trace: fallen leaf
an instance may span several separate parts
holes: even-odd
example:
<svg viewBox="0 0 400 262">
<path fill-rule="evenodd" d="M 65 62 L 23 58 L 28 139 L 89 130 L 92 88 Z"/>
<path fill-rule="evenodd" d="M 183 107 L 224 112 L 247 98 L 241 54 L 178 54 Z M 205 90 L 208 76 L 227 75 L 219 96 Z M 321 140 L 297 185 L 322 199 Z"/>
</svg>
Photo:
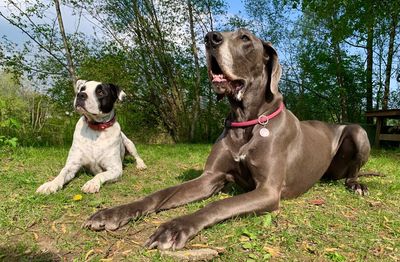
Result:
<svg viewBox="0 0 400 262">
<path fill-rule="evenodd" d="M 333 252 L 338 250 L 338 248 L 325 248 L 324 251 L 327 252 Z"/>
<path fill-rule="evenodd" d="M 278 257 L 280 255 L 280 251 L 279 247 L 275 247 L 266 245 L 262 248 L 267 252 L 273 257 Z"/>
<path fill-rule="evenodd" d="M 51 226 L 51 229 L 55 232 L 57 232 L 56 225 L 55 227 L 55 222 L 53 222 Z"/>
<path fill-rule="evenodd" d="M 316 247 L 314 243 L 308 243 L 307 241 L 303 241 L 302 244 L 303 249 L 304 249 L 308 252 L 312 254 L 315 254 L 316 252 Z"/>
<path fill-rule="evenodd" d="M 132 251 L 132 249 L 128 249 L 130 250 L 126 250 L 122 252 L 122 255 L 126 256 L 130 254 L 129 253 L 133 252 Z"/>
<path fill-rule="evenodd" d="M 90 250 L 86 253 L 85 258 L 84 260 L 87 261 L 90 256 L 96 252 L 92 249 Z"/>
<path fill-rule="evenodd" d="M 246 242 L 250 241 L 250 238 L 246 236 L 244 236 L 242 235 L 239 239 L 240 242 Z"/>
<path fill-rule="evenodd" d="M 149 222 L 155 225 L 160 225 L 164 222 L 160 220 L 153 220 Z"/>
<path fill-rule="evenodd" d="M 191 247 L 202 248 L 208 248 L 209 246 L 205 244 L 192 244 Z"/>
<path fill-rule="evenodd" d="M 161 255 L 169 257 L 175 260 L 176 261 L 208 261 L 218 256 L 218 252 L 214 250 L 209 248 L 204 248 L 206 249 L 197 249 L 177 251 L 161 251 Z"/>
<path fill-rule="evenodd" d="M 318 205 L 317 206 L 325 204 L 325 200 L 321 199 L 313 199 L 315 200 L 310 200 L 309 202 L 314 205 Z"/>
<path fill-rule="evenodd" d="M 374 201 L 370 200 L 371 201 L 367 201 L 370 207 L 377 207 L 382 206 L 382 202 L 378 201 Z"/>
<path fill-rule="evenodd" d="M 67 233 L 66 227 L 65 224 L 62 224 L 61 227 L 61 229 L 64 234 Z"/>
<path fill-rule="evenodd" d="M 132 240 L 131 241 L 133 244 L 142 246 L 142 244 L 136 241 Z"/>
</svg>

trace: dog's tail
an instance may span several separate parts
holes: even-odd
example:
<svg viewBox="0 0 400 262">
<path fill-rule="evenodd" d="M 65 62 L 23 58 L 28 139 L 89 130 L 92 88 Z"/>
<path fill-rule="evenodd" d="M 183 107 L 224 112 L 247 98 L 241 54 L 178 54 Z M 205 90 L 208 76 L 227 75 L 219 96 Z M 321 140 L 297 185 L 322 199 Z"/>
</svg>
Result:
<svg viewBox="0 0 400 262">
<path fill-rule="evenodd" d="M 358 175 L 358 177 L 368 177 L 375 176 L 384 177 L 385 175 L 379 172 L 373 171 L 362 171 L 364 172 L 359 172 Z"/>
</svg>

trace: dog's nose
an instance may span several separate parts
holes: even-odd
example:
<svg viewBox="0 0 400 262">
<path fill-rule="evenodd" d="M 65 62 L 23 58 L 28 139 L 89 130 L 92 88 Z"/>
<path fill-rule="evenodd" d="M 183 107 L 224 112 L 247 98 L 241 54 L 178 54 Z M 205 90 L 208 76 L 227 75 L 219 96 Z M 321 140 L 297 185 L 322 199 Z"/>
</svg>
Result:
<svg viewBox="0 0 400 262">
<path fill-rule="evenodd" d="M 223 40 L 223 38 L 222 34 L 218 32 L 213 31 L 208 33 L 207 33 L 205 37 L 205 43 L 206 47 L 211 47 L 215 48 L 222 44 Z"/>
<path fill-rule="evenodd" d="M 79 92 L 77 95 L 77 98 L 80 100 L 85 100 L 89 97 L 88 96 L 87 94 L 83 92 Z"/>
</svg>

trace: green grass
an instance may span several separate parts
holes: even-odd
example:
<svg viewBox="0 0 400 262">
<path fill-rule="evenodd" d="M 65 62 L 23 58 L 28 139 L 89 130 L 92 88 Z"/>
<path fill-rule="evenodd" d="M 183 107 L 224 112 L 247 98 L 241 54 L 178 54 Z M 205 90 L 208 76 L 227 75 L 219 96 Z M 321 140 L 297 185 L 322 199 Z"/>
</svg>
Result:
<svg viewBox="0 0 400 262">
<path fill-rule="evenodd" d="M 142 247 L 143 242 L 152 234 L 159 224 L 179 215 L 192 212 L 212 201 L 229 196 L 238 189 L 234 188 L 214 196 L 210 199 L 145 217 L 129 224 L 116 232 L 93 232 L 79 228 L 85 218 L 100 208 L 128 202 L 165 187 L 177 184 L 200 175 L 211 145 L 139 145 L 138 150 L 148 166 L 147 170 L 138 172 L 131 157 L 126 159 L 123 178 L 116 183 L 104 185 L 98 194 L 86 195 L 79 190 L 92 175 L 82 172 L 59 192 L 49 196 L 36 195 L 35 191 L 38 186 L 57 175 L 67 156 L 68 148 L 34 148 L 0 149 L 0 260 L 37 261 L 58 260 L 93 261 L 108 260 L 155 261 L 169 261 L 156 250 L 148 250 Z M 319 183 L 298 199 L 282 201 L 280 211 L 262 216 L 248 216 L 229 220 L 202 231 L 187 244 L 190 249 L 206 246 L 217 249 L 221 252 L 216 261 L 257 261 L 270 259 L 279 261 L 400 261 L 400 151 L 375 150 L 364 170 L 373 170 L 381 172 L 384 177 L 364 177 L 360 180 L 369 187 L 370 196 L 360 197 L 347 191 L 341 181 Z M 75 194 L 82 194 L 83 198 L 79 201 L 72 200 Z M 321 200 L 323 205 L 315 205 L 314 200 Z"/>
</svg>

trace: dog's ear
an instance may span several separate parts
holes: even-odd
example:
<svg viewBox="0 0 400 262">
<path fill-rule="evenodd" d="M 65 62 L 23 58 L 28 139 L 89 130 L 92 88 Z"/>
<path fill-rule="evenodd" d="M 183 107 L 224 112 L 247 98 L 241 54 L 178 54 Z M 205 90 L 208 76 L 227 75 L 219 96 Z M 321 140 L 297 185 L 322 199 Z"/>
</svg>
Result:
<svg viewBox="0 0 400 262">
<path fill-rule="evenodd" d="M 123 101 L 126 96 L 126 93 L 122 90 L 120 90 L 118 94 L 118 99 L 121 101 Z"/>
<path fill-rule="evenodd" d="M 111 89 L 112 89 L 113 93 L 115 94 L 116 98 L 118 98 L 119 101 L 123 101 L 126 96 L 126 93 L 122 90 L 116 85 L 112 84 L 109 84 Z"/>
<path fill-rule="evenodd" d="M 78 93 L 80 89 L 87 81 L 88 80 L 83 80 L 79 79 L 75 84 L 75 89 L 74 87 L 75 93 Z"/>
<path fill-rule="evenodd" d="M 278 88 L 278 84 L 280 80 L 282 73 L 282 71 L 281 67 L 279 63 L 278 55 L 276 51 L 272 46 L 273 45 L 269 42 L 262 41 L 264 49 L 264 63 L 265 63 L 268 76 L 267 89 L 268 87 L 270 91 L 273 95 L 279 92 Z"/>
</svg>

